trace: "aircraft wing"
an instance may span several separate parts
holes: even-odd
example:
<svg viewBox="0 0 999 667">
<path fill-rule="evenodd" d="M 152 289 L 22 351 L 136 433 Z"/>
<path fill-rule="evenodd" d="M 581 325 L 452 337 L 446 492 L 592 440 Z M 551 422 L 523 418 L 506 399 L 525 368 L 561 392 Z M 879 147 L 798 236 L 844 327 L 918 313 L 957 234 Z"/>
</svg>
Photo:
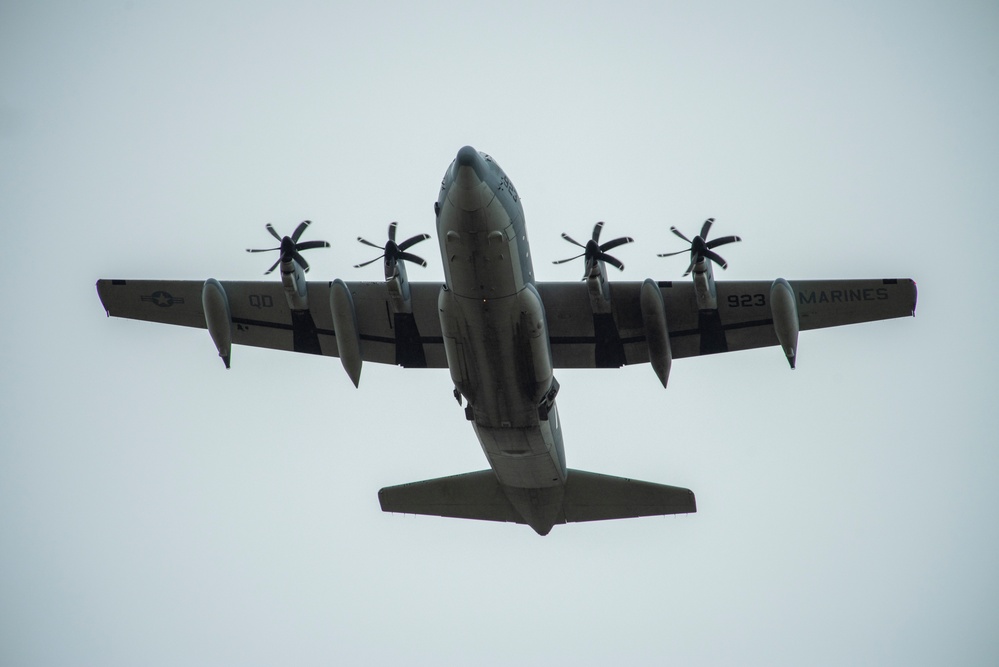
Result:
<svg viewBox="0 0 999 667">
<path fill-rule="evenodd" d="M 294 311 L 290 309 L 281 283 L 276 281 L 220 281 L 228 298 L 232 322 L 232 340 L 233 344 L 332 356 L 338 356 L 330 303 L 330 283 L 314 281 L 308 284 L 309 311 Z M 384 282 L 349 282 L 356 313 L 363 361 L 418 367 L 446 368 L 447 364 L 441 336 L 437 302 L 441 285 L 437 283 L 411 283 L 413 313 L 393 313 L 391 296 Z M 203 281 L 146 280 L 99 280 L 96 287 L 107 314 L 111 316 L 206 329 L 202 298 Z"/>
<path fill-rule="evenodd" d="M 649 361 L 640 302 L 641 282 L 611 282 L 610 287 L 611 314 L 594 314 L 591 309 L 586 283 L 541 283 L 537 285 L 545 305 L 555 368 L 615 367 Z M 698 311 L 693 282 L 658 282 L 663 299 L 673 359 L 778 345 L 770 304 L 771 281 L 716 281 L 718 310 Z M 788 281 L 796 296 L 800 331 L 914 315 L 916 303 L 916 285 L 911 279 L 872 279 L 868 280 L 848 280 Z"/>
<path fill-rule="evenodd" d="M 640 302 L 641 282 L 615 282 L 610 284 L 612 313 L 593 314 L 585 282 L 537 283 L 545 306 L 555 368 L 616 367 L 649 361 Z M 778 345 L 769 304 L 771 281 L 717 281 L 717 311 L 698 311 L 692 282 L 660 282 L 673 359 Z M 310 311 L 291 311 L 280 281 L 221 281 L 231 306 L 233 344 L 338 356 L 330 304 L 330 282 L 309 282 Z M 437 305 L 440 283 L 411 283 L 412 313 L 394 313 L 391 296 L 384 282 L 347 282 L 355 306 L 363 361 L 415 367 L 447 368 Z M 801 331 L 913 315 L 916 303 L 916 284 L 910 279 L 789 281 L 796 297 Z M 207 328 L 201 300 L 203 281 L 145 280 L 99 280 L 96 286 L 107 315 L 183 326 Z"/>
</svg>

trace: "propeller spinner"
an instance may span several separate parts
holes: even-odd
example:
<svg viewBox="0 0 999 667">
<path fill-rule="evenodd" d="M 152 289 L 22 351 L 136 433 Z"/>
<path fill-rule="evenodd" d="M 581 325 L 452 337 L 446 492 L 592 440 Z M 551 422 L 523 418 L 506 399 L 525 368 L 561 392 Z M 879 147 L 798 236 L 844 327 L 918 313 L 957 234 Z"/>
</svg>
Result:
<svg viewBox="0 0 999 667">
<path fill-rule="evenodd" d="M 674 226 L 670 228 L 675 235 L 690 244 L 691 248 L 675 252 L 658 254 L 659 257 L 669 257 L 689 252 L 691 259 L 689 266 L 683 275 L 687 276 L 692 272 L 696 264 L 706 258 L 718 264 L 722 269 L 726 269 L 728 264 L 722 257 L 713 251 L 715 247 L 743 240 L 738 236 L 732 235 L 718 238 L 711 241 L 706 240 L 709 231 L 714 222 L 714 218 L 708 218 L 703 224 L 699 235 L 695 236 L 693 240 L 689 239 Z"/>
<path fill-rule="evenodd" d="M 299 244 L 299 240 L 307 227 L 312 223 L 308 219 L 299 224 L 290 236 L 281 237 L 276 231 L 272 225 L 268 223 L 265 227 L 270 234 L 280 242 L 280 246 L 275 248 L 259 249 L 246 249 L 250 253 L 268 252 L 277 250 L 281 252 L 278 260 L 264 273 L 268 276 L 281 262 L 295 260 L 300 264 L 305 272 L 309 271 L 309 263 L 301 256 L 300 251 L 317 248 L 327 248 L 331 245 L 325 241 L 309 241 Z"/>
<path fill-rule="evenodd" d="M 412 246 L 429 238 L 429 234 L 424 233 L 413 236 L 399 243 L 395 241 L 398 222 L 391 222 L 388 227 L 388 241 L 384 246 L 380 246 L 359 236 L 357 240 L 363 244 L 383 251 L 382 255 L 363 263 L 355 265 L 355 268 L 361 268 L 384 258 L 386 264 L 390 267 L 394 266 L 399 260 L 418 264 L 423 267 L 427 267 L 427 262 L 422 258 L 406 251 Z"/>
<path fill-rule="evenodd" d="M 591 238 L 585 245 L 580 243 L 565 233 L 561 234 L 562 238 L 576 246 L 584 249 L 583 253 L 566 259 L 553 261 L 553 264 L 560 264 L 569 262 L 584 256 L 586 269 L 583 278 L 585 279 L 596 265 L 600 261 L 610 264 L 621 270 L 625 269 L 623 263 L 606 252 L 609 250 L 634 241 L 632 237 L 620 237 L 600 244 L 599 239 L 602 229 L 605 223 L 601 221 L 595 224 Z"/>
</svg>

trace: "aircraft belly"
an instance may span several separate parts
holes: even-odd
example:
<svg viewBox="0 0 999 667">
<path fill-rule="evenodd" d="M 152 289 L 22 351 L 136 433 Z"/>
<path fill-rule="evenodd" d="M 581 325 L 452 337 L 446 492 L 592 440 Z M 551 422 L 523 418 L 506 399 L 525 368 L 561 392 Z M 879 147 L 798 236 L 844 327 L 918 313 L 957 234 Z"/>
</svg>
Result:
<svg viewBox="0 0 999 667">
<path fill-rule="evenodd" d="M 554 400 L 551 352 L 543 301 L 533 285 L 533 273 L 522 208 L 509 180 L 488 172 L 488 163 L 481 161 L 469 150 L 463 149 L 449 174 L 452 179 L 438 203 L 438 225 L 446 283 L 438 301 L 444 345 L 453 382 L 468 404 L 467 410 L 483 450 L 499 482 L 508 490 L 547 489 L 563 486 L 566 476 L 563 447 Z M 561 507 L 546 495 L 551 507 L 541 512 L 537 498 L 508 494 L 520 513 L 541 526 L 549 522 L 548 509 Z"/>
<path fill-rule="evenodd" d="M 560 434 L 555 434 L 547 421 L 531 427 L 515 428 L 505 427 L 496 428 L 474 424 L 477 436 L 491 466 L 502 485 L 519 488 L 542 488 L 564 484 L 566 471 L 561 447 L 556 445 L 556 435 L 560 445 Z"/>
<path fill-rule="evenodd" d="M 494 198 L 488 206 L 478 211 L 460 211 L 447 201 L 442 211 L 440 228 L 444 231 L 442 249 L 447 283 L 457 295 L 468 298 L 485 299 L 495 299 L 513 295 L 524 288 L 524 271 L 521 265 L 518 247 L 517 226 L 499 201 Z"/>
</svg>

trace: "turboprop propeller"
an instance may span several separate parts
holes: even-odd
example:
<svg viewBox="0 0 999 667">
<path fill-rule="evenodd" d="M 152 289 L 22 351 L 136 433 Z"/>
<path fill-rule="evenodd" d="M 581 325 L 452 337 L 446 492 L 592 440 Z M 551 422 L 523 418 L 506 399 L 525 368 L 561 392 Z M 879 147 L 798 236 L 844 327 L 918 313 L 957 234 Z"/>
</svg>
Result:
<svg viewBox="0 0 999 667">
<path fill-rule="evenodd" d="M 584 249 L 583 253 L 569 258 L 553 261 L 553 264 L 560 264 L 569 262 L 581 257 L 585 258 L 585 266 L 584 279 L 589 275 L 598 262 L 605 262 L 623 271 L 624 266 L 621 261 L 606 252 L 620 246 L 635 241 L 630 237 L 621 237 L 599 244 L 599 238 L 605 223 L 601 221 L 595 224 L 591 238 L 585 245 L 580 243 L 565 233 L 561 234 L 562 238 L 576 246 Z"/>
<path fill-rule="evenodd" d="M 281 252 L 278 260 L 264 273 L 267 275 L 274 271 L 282 261 L 289 261 L 293 259 L 299 263 L 305 272 L 309 271 L 309 265 L 299 252 L 310 249 L 331 247 L 327 241 L 307 241 L 300 244 L 299 240 L 307 227 L 311 224 L 311 220 L 304 220 L 296 228 L 290 236 L 281 237 L 276 231 L 272 225 L 268 223 L 265 227 L 270 234 L 280 242 L 280 247 L 261 249 L 246 249 L 250 253 L 268 252 L 277 250 Z"/>
<path fill-rule="evenodd" d="M 689 266 L 683 275 L 687 276 L 692 272 L 696 264 L 706 258 L 718 264 L 722 269 L 726 269 L 728 264 L 722 257 L 713 251 L 715 247 L 743 240 L 738 236 L 732 235 L 718 238 L 711 241 L 706 240 L 709 231 L 714 222 L 714 218 L 709 218 L 703 224 L 700 232 L 693 240 L 689 239 L 674 226 L 670 228 L 675 235 L 690 244 L 691 248 L 675 252 L 658 254 L 659 257 L 669 257 L 689 252 L 691 259 Z"/>
<path fill-rule="evenodd" d="M 380 246 L 359 236 L 356 239 L 363 244 L 383 251 L 382 255 L 363 263 L 355 265 L 355 268 L 361 268 L 384 258 L 386 264 L 390 269 L 399 261 L 406 261 L 425 267 L 428 265 L 424 259 L 406 251 L 412 246 L 429 238 L 429 234 L 424 233 L 413 236 L 399 243 L 395 241 L 398 222 L 391 222 L 388 227 L 388 241 L 384 246 Z"/>
</svg>

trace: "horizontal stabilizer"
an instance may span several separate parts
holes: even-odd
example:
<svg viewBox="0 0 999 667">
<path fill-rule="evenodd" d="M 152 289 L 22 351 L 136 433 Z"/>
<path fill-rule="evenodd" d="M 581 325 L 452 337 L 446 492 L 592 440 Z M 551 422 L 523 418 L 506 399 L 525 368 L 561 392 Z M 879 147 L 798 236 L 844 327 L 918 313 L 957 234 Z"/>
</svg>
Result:
<svg viewBox="0 0 999 667">
<path fill-rule="evenodd" d="M 569 469 L 562 508 L 554 523 L 567 523 L 697 512 L 694 493 L 688 489 Z M 378 492 L 382 511 L 506 522 L 527 523 L 510 502 L 502 486 L 490 469 L 476 472 L 383 488 Z"/>
<path fill-rule="evenodd" d="M 688 489 L 570 469 L 567 479 L 565 496 L 563 506 L 564 522 L 579 522 L 661 515 L 696 513 L 695 493 Z"/>
<path fill-rule="evenodd" d="M 415 514 L 506 522 L 525 523 L 507 498 L 492 470 L 480 471 L 383 488 L 378 494 L 382 510 L 388 512 Z"/>
</svg>

